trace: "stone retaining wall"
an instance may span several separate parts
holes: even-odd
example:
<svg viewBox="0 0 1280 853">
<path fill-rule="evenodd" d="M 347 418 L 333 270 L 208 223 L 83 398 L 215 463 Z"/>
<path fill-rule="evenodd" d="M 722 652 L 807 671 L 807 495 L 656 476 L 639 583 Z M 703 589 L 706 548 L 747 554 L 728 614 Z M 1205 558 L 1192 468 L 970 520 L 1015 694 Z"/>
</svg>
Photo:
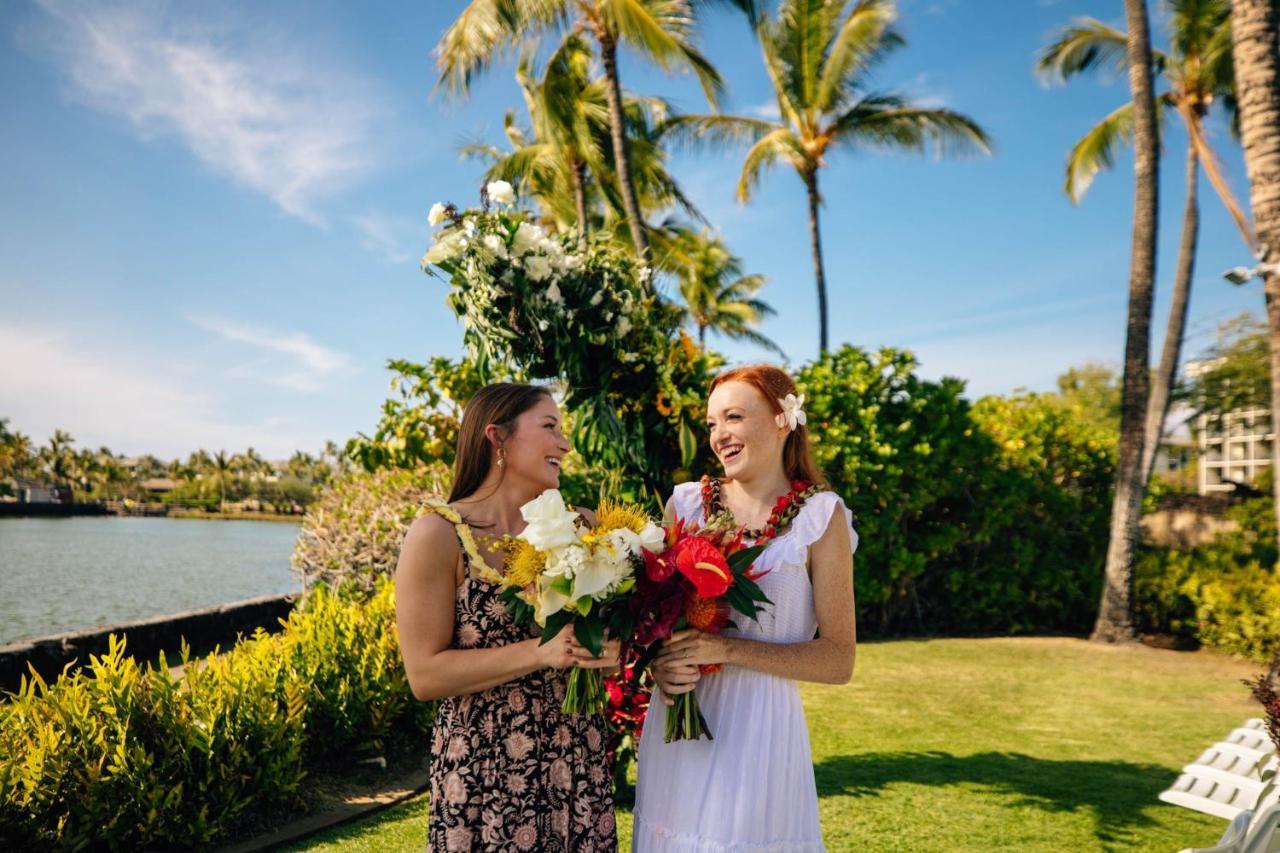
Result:
<svg viewBox="0 0 1280 853">
<path fill-rule="evenodd" d="M 214 607 L 149 618 L 135 622 L 38 638 L 0 647 L 0 690 L 13 692 L 18 688 L 21 676 L 28 674 L 28 663 L 47 681 L 57 676 L 69 662 L 88 664 L 89 655 L 106 653 L 111 633 L 126 636 L 128 653 L 135 658 L 152 660 L 164 650 L 171 665 L 178 662 L 182 638 L 186 639 L 194 655 L 207 654 L 216 646 L 226 649 L 234 642 L 238 634 L 250 634 L 260 626 L 271 633 L 281 630 L 279 621 L 292 610 L 296 593 L 255 597 Z"/>
</svg>

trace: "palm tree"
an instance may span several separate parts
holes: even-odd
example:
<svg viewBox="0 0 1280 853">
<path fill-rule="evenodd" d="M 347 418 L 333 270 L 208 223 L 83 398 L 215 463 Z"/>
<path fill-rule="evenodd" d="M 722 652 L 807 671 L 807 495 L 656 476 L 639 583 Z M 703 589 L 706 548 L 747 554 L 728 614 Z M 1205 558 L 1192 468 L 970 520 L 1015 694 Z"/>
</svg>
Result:
<svg viewBox="0 0 1280 853">
<path fill-rule="evenodd" d="M 538 202 L 543 220 L 555 223 L 557 230 L 577 229 L 579 249 L 585 249 L 589 230 L 627 221 L 611 145 L 611 128 L 603 78 L 593 75 L 591 50 L 582 38 L 570 34 L 552 54 L 540 79 L 537 75 L 530 51 L 520 60 L 516 75 L 526 102 L 531 132 L 520 127 L 513 112 L 506 113 L 504 128 L 511 151 L 484 144 L 468 144 L 460 149 L 464 157 L 479 157 L 491 163 L 484 180 L 504 179 L 518 187 L 522 196 L 531 196 Z M 702 219 L 665 167 L 666 153 L 658 143 L 656 129 L 671 111 L 663 99 L 623 94 L 626 144 L 633 183 L 641 212 L 679 206 L 696 219 Z"/>
<path fill-rule="evenodd" d="M 777 120 L 722 115 L 680 116 L 669 122 L 669 132 L 692 144 L 750 142 L 737 187 L 738 201 L 747 202 L 764 169 L 780 161 L 791 164 L 805 185 L 808 202 L 809 228 L 818 299 L 820 352 L 828 350 L 828 306 L 819 227 L 819 175 L 829 152 L 840 149 L 925 151 L 931 143 L 938 152 L 991 151 L 988 136 L 972 119 L 951 110 L 916 106 L 905 96 L 868 90 L 867 72 L 905 42 L 891 27 L 896 14 L 892 0 L 858 0 L 850 7 L 847 0 L 783 0 L 775 19 L 761 23 L 759 33 L 765 65 L 775 91 L 779 115 Z"/>
<path fill-rule="evenodd" d="M 436 52 L 441 84 L 454 93 L 466 93 L 473 76 L 514 45 L 547 31 L 570 29 L 588 34 L 599 51 L 606 82 L 605 90 L 617 177 L 630 235 L 637 257 L 647 257 L 648 243 L 625 141 L 624 105 L 617 60 L 618 47 L 623 42 L 666 69 L 677 67 L 691 68 L 698 77 L 709 101 L 713 104 L 724 85 L 716 71 L 694 46 L 694 16 L 689 0 L 471 0 L 437 45 Z M 733 4 L 755 17 L 755 0 L 737 0 Z"/>
<path fill-rule="evenodd" d="M 1135 193 L 1125 357 L 1121 407 L 1121 427 L 1118 464 L 1103 589 L 1092 639 L 1105 642 L 1130 642 L 1135 636 L 1132 615 L 1133 557 L 1144 485 L 1141 468 L 1149 385 L 1149 344 L 1157 233 L 1159 145 L 1148 18 L 1145 0 L 1124 0 L 1128 32 L 1126 46 L 1132 103 L 1135 162 Z"/>
<path fill-rule="evenodd" d="M 1171 305 L 1160 363 L 1153 378 L 1146 417 L 1142 470 L 1144 483 L 1149 480 L 1162 434 L 1184 338 L 1199 229 L 1198 180 L 1202 164 L 1218 195 L 1248 242 L 1252 241 L 1248 221 L 1221 174 L 1218 158 L 1208 141 L 1204 123 L 1215 100 L 1224 104 L 1230 113 L 1235 105 L 1228 0 L 1167 0 L 1171 13 L 1170 52 L 1152 51 L 1154 65 L 1166 85 L 1157 98 L 1157 122 L 1161 126 L 1171 109 L 1181 118 L 1188 134 L 1185 209 Z M 1081 73 L 1102 68 L 1124 71 L 1127 34 L 1095 19 L 1082 18 L 1062 30 L 1042 54 L 1037 69 L 1048 78 L 1064 81 Z M 1080 201 L 1098 172 L 1112 165 L 1119 147 L 1133 142 L 1133 103 L 1126 103 L 1096 124 L 1072 149 L 1067 161 L 1065 190 L 1072 202 Z"/>
<path fill-rule="evenodd" d="M 228 455 L 225 450 L 221 450 L 211 455 L 205 454 L 209 464 L 208 470 L 208 477 L 218 489 L 219 497 L 219 512 L 225 511 L 226 493 L 226 484 L 234 481 L 236 462 L 235 458 Z"/>
<path fill-rule="evenodd" d="M 675 275 L 678 281 L 686 319 L 696 329 L 699 344 L 704 347 L 708 329 L 734 340 L 747 340 L 772 351 L 785 358 L 785 353 L 772 341 L 754 329 L 763 319 L 776 313 L 772 307 L 755 296 L 768 281 L 762 274 L 744 275 L 740 258 L 732 254 L 722 240 L 705 229 L 700 232 L 681 226 L 674 229 L 674 237 L 665 253 L 659 252 L 659 267 Z"/>
<path fill-rule="evenodd" d="M 0 477 L 16 477 L 26 475 L 31 469 L 34 462 L 30 437 L 20 432 L 11 431 L 8 426 L 9 418 L 0 418 Z"/>
<path fill-rule="evenodd" d="M 1267 315 L 1271 368 L 1271 401 L 1273 430 L 1280 421 L 1280 10 L 1274 0 L 1231 0 L 1234 66 L 1239 107 L 1239 122 L 1250 186 L 1250 199 L 1257 235 L 1256 252 L 1260 260 Z M 1278 653 L 1270 673 L 1274 685 L 1280 690 L 1280 657 Z M 1280 473 L 1280 442 L 1273 442 L 1273 471 Z M 1280 522 L 1280 476 L 1275 476 L 1276 514 Z"/>
<path fill-rule="evenodd" d="M 46 447 L 41 449 L 40 454 L 42 463 L 50 476 L 57 484 L 72 484 L 78 479 L 77 460 L 73 447 L 74 439 L 70 434 L 60 429 L 55 429 Z"/>
</svg>

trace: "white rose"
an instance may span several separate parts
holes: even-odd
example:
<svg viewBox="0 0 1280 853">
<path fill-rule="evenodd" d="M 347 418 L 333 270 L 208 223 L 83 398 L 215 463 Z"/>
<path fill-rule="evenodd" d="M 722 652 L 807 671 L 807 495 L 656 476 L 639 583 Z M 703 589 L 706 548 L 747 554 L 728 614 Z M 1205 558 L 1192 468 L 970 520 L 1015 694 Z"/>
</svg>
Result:
<svg viewBox="0 0 1280 853">
<path fill-rule="evenodd" d="M 428 217 L 429 224 L 433 227 L 438 225 L 446 219 L 446 209 L 444 204 L 437 202 L 430 209 Z"/>
<path fill-rule="evenodd" d="M 649 521 L 638 536 L 639 544 L 644 548 L 650 551 L 656 552 L 661 550 L 666 540 L 666 534 L 663 528 Z"/>
<path fill-rule="evenodd" d="M 512 185 L 508 182 L 503 180 L 499 180 L 488 183 L 486 189 L 487 194 L 490 201 L 507 206 L 514 204 L 515 200 L 515 195 Z"/>
<path fill-rule="evenodd" d="M 514 256 L 521 256 L 533 250 L 545 238 L 545 233 L 541 227 L 529 222 L 521 222 L 518 227 L 513 237 L 511 249 Z"/>
<path fill-rule="evenodd" d="M 592 307 L 597 306 L 602 302 L 603 298 L 603 292 L 598 290 L 591 299 L 589 303 Z"/>
<path fill-rule="evenodd" d="M 483 239 L 483 245 L 496 257 L 505 260 L 508 256 L 507 248 L 501 237 L 495 234 L 488 234 Z"/>
<path fill-rule="evenodd" d="M 530 279 L 536 282 L 541 281 L 550 276 L 552 271 L 550 264 L 545 257 L 537 256 L 530 256 L 525 259 L 525 268 Z"/>
<path fill-rule="evenodd" d="M 557 489 L 548 489 L 539 496 L 521 507 L 521 513 L 528 526 L 519 536 L 541 551 L 547 551 L 579 542 L 575 526 L 577 514 L 566 509 L 562 496 Z"/>
<path fill-rule="evenodd" d="M 563 297 L 557 283 L 552 283 L 546 292 L 546 298 L 550 301 L 559 305 L 563 305 Z"/>
<path fill-rule="evenodd" d="M 617 332 L 618 336 L 624 336 L 631 330 L 632 326 L 631 322 L 627 317 L 623 316 L 619 320 L 617 326 Z"/>
<path fill-rule="evenodd" d="M 428 265 L 439 264 L 451 260 L 461 253 L 466 244 L 466 239 L 463 234 L 455 230 L 450 230 L 443 233 L 436 241 L 424 256 L 421 263 L 424 270 Z"/>
</svg>

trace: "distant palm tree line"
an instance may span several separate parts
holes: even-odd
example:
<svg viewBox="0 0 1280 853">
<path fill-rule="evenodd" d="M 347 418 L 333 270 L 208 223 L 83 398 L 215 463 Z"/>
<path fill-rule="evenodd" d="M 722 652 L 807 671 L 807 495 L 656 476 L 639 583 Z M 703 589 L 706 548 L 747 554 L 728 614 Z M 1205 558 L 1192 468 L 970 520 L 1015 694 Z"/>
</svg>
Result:
<svg viewBox="0 0 1280 853">
<path fill-rule="evenodd" d="M 23 479 L 70 487 L 78 499 L 108 499 L 145 496 L 144 481 L 162 478 L 172 480 L 185 497 L 217 498 L 220 506 L 230 498 L 280 493 L 284 481 L 292 498 L 306 497 L 306 490 L 326 484 L 336 475 L 346 471 L 349 464 L 336 444 L 329 441 L 318 455 L 297 450 L 288 460 L 270 462 L 252 447 L 240 453 L 198 450 L 181 459 L 166 461 L 149 454 L 129 458 L 105 448 L 76 448 L 73 436 L 57 428 L 45 444 L 37 447 L 28 436 L 10 427 L 8 418 L 0 418 L 0 487 Z"/>
</svg>

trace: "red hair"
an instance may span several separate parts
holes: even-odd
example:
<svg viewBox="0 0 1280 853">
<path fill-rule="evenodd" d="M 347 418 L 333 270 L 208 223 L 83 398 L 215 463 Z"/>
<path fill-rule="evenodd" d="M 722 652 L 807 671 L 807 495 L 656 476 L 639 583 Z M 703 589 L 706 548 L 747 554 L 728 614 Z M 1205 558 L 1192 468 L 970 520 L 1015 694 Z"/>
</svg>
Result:
<svg viewBox="0 0 1280 853">
<path fill-rule="evenodd" d="M 783 409 L 780 401 L 789 394 L 797 394 L 797 387 L 791 376 L 779 368 L 768 364 L 760 364 L 733 368 L 723 372 L 714 378 L 708 390 L 708 395 L 721 385 L 730 382 L 740 382 L 750 385 L 759 392 L 775 413 L 782 413 Z M 786 438 L 783 449 L 783 463 L 786 476 L 792 481 L 801 480 L 826 486 L 826 480 L 813 458 L 807 425 L 799 424 Z"/>
</svg>

